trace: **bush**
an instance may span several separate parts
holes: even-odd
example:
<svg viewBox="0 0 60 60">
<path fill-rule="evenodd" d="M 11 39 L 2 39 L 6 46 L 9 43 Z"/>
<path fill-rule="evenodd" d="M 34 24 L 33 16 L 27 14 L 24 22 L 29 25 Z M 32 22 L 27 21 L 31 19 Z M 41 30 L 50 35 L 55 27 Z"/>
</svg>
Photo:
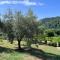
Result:
<svg viewBox="0 0 60 60">
<path fill-rule="evenodd" d="M 60 35 L 60 30 L 56 30 L 55 33 L 58 35 Z"/>
<path fill-rule="evenodd" d="M 53 37 L 54 36 L 54 32 L 48 32 L 47 35 L 49 37 Z"/>
</svg>

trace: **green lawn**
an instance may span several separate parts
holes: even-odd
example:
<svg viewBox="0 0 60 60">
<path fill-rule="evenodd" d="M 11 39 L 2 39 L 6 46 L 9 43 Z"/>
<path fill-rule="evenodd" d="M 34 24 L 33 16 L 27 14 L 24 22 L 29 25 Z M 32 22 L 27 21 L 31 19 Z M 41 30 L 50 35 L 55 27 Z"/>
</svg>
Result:
<svg viewBox="0 0 60 60">
<path fill-rule="evenodd" d="M 36 46 L 37 45 L 32 45 L 32 49 L 29 51 L 24 51 L 22 52 L 20 51 L 21 52 L 14 50 L 17 49 L 18 45 L 17 47 L 17 40 L 15 43 L 15 40 L 13 44 L 10 44 L 8 41 L 4 40 L 0 42 L 0 60 L 60 60 L 60 50 L 55 47 L 44 45 L 38 45 L 38 49 Z"/>
</svg>

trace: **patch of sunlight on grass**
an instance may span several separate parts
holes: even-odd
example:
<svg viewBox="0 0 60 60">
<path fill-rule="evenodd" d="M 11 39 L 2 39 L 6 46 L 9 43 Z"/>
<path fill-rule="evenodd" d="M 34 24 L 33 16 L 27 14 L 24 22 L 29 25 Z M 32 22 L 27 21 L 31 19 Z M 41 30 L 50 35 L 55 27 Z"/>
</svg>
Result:
<svg viewBox="0 0 60 60">
<path fill-rule="evenodd" d="M 59 55 L 60 55 L 60 49 L 59 51 L 56 47 L 44 45 L 39 45 L 39 49 L 41 49 L 45 52 L 54 54 Z"/>
<path fill-rule="evenodd" d="M 0 60 L 24 60 L 24 58 L 27 54 L 15 52 L 13 53 L 14 52 L 10 53 L 9 53 L 4 52 L 0 53 Z"/>
<path fill-rule="evenodd" d="M 24 60 L 24 58 L 25 54 L 21 53 L 17 53 L 15 52 L 16 53 L 12 54 L 9 56 L 10 60 Z"/>
<path fill-rule="evenodd" d="M 7 60 L 9 58 L 10 54 L 3 52 L 1 53 L 0 54 L 0 60 Z"/>
<path fill-rule="evenodd" d="M 38 49 L 40 49 L 47 53 L 52 53 L 53 54 L 60 55 L 60 50 L 56 49 L 58 48 L 56 47 L 45 45 L 38 45 L 38 46 L 37 48 L 35 44 L 33 44 L 32 47 Z"/>
<path fill-rule="evenodd" d="M 8 48 L 10 48 L 14 49 L 14 47 L 17 47 L 17 41 L 13 41 L 15 42 L 13 44 L 9 44 L 11 43 L 6 40 L 3 40 L 3 42 L 0 42 L 0 46 Z"/>
</svg>

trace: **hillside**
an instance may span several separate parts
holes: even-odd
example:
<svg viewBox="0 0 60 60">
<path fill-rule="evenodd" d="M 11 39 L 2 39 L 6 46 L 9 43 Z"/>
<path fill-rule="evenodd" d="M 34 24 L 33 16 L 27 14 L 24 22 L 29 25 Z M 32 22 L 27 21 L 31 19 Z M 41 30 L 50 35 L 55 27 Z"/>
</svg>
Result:
<svg viewBox="0 0 60 60">
<path fill-rule="evenodd" d="M 46 28 L 49 28 L 60 29 L 60 17 L 50 17 L 52 18 L 47 18 L 41 19 L 42 23 L 44 24 Z"/>
</svg>

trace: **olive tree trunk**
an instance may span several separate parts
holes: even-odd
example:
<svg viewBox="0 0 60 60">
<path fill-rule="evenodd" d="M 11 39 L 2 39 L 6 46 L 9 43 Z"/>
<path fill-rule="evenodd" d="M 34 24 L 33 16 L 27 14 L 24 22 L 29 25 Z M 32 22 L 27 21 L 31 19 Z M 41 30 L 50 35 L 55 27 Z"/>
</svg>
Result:
<svg viewBox="0 0 60 60">
<path fill-rule="evenodd" d="M 18 49 L 21 50 L 22 48 L 21 47 L 21 43 L 22 39 L 18 39 Z"/>
</svg>

